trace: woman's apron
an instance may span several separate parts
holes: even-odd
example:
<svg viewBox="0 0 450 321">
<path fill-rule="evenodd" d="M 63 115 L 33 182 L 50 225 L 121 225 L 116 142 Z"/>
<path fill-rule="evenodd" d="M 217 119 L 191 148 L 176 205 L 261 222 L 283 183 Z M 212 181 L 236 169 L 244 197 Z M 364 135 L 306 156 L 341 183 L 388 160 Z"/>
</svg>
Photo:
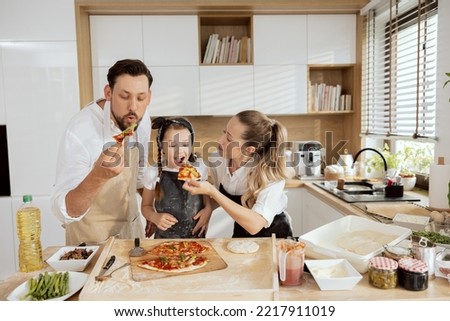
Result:
<svg viewBox="0 0 450 321">
<path fill-rule="evenodd" d="M 233 238 L 254 237 L 271 237 L 273 233 L 276 235 L 276 238 L 286 238 L 293 235 L 292 229 L 289 218 L 284 212 L 282 212 L 274 217 L 272 224 L 267 228 L 263 228 L 257 233 L 253 235 L 248 232 L 240 225 L 235 221 L 234 225 Z M 223 187 L 220 183 L 220 192 L 238 204 L 242 206 L 241 199 L 241 195 L 230 195 Z"/>
<path fill-rule="evenodd" d="M 124 149 L 124 162 L 125 166 L 120 174 L 108 180 L 107 182 L 101 189 L 87 213 L 80 221 L 76 221 L 66 225 L 66 245 L 77 245 L 83 242 L 90 243 L 94 243 L 104 241 L 109 237 L 119 234 L 117 238 L 132 239 L 136 237 L 144 238 L 144 228 L 141 221 L 137 198 L 137 180 L 139 168 L 139 163 L 140 151 L 136 144 L 130 143 L 126 138 Z M 110 125 L 110 107 L 108 101 L 104 107 L 104 136 L 106 141 L 111 139 Z"/>
<path fill-rule="evenodd" d="M 155 233 L 155 238 L 196 238 L 196 235 L 192 235 L 192 231 L 197 222 L 197 221 L 192 218 L 204 207 L 202 195 L 194 195 L 182 188 L 184 181 L 178 180 L 178 172 L 163 171 L 160 178 L 160 187 L 163 194 L 160 200 L 155 201 L 155 208 L 158 213 L 170 213 L 179 221 L 174 225 L 165 231 L 157 229 Z"/>
</svg>

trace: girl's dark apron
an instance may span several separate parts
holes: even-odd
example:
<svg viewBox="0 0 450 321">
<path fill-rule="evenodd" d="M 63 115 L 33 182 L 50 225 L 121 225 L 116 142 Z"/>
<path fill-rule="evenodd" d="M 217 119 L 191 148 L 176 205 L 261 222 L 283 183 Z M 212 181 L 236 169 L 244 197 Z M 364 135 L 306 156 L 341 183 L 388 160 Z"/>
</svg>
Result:
<svg viewBox="0 0 450 321">
<path fill-rule="evenodd" d="M 158 213 L 170 213 L 179 221 L 169 229 L 165 231 L 157 229 L 155 233 L 155 238 L 196 238 L 196 235 L 192 235 L 192 231 L 197 222 L 197 221 L 192 218 L 204 207 L 202 195 L 193 195 L 182 188 L 184 181 L 178 180 L 178 172 L 163 171 L 160 178 L 160 187 L 163 194 L 160 200 L 155 200 L 155 208 Z"/>
<path fill-rule="evenodd" d="M 234 226 L 233 238 L 250 237 L 271 237 L 274 232 L 277 238 L 286 238 L 289 236 L 293 236 L 292 229 L 288 216 L 283 212 L 274 217 L 272 224 L 268 228 L 264 228 L 257 233 L 253 235 L 248 232 L 241 226 L 235 221 Z M 241 200 L 241 195 L 231 195 L 225 190 L 221 183 L 219 190 L 226 196 L 238 204 L 242 205 Z"/>
</svg>

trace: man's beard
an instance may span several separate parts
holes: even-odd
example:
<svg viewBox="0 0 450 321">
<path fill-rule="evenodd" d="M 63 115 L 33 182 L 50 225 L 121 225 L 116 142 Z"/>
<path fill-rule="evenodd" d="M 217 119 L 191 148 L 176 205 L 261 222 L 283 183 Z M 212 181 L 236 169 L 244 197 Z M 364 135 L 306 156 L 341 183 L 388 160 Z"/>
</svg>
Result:
<svg viewBox="0 0 450 321">
<path fill-rule="evenodd" d="M 134 116 L 136 119 L 136 126 L 134 130 L 136 130 L 141 120 L 142 119 L 139 119 L 136 113 L 132 112 L 130 112 L 122 117 L 120 117 L 116 116 L 111 107 L 111 112 L 120 130 L 123 131 L 133 124 L 128 121 L 127 122 L 127 117 L 130 116 Z"/>
</svg>

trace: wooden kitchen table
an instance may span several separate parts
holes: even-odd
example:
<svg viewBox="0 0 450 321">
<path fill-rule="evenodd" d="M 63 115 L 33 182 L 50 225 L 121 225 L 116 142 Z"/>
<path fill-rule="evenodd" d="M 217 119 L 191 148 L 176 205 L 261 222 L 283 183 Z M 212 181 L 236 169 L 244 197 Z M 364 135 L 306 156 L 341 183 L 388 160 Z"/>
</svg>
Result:
<svg viewBox="0 0 450 321">
<path fill-rule="evenodd" d="M 385 301 L 394 300 L 450 300 L 450 285 L 448 281 L 442 278 L 436 278 L 429 281 L 428 289 L 424 291 L 410 291 L 400 288 L 384 290 L 375 288 L 368 283 L 368 273 L 363 275 L 363 279 L 351 290 L 341 291 L 321 291 L 310 274 L 304 273 L 302 285 L 293 287 L 279 286 L 279 301 L 354 301 L 365 300 L 372 301 L 381 300 Z M 30 277 L 38 274 L 44 271 L 53 271 L 47 264 L 43 270 L 29 273 L 22 273 L 18 272 L 9 277 L 6 281 L 0 283 L 0 300 L 5 300 L 9 293 Z M 93 269 L 100 255 L 101 251 L 98 252 L 85 271 L 85 273 L 90 273 Z M 50 247 L 45 249 L 43 254 L 45 259 L 49 257 L 60 248 L 58 247 Z M 78 300 L 79 291 L 68 300 Z M 185 300 L 192 300 L 189 296 Z M 208 300 L 208 296 L 203 299 Z"/>
</svg>

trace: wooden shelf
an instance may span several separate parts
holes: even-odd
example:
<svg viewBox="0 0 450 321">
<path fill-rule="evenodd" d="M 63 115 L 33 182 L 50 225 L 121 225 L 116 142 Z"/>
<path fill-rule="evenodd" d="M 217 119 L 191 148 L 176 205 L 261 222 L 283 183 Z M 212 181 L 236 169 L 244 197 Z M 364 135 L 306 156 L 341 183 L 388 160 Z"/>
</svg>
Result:
<svg viewBox="0 0 450 321">
<path fill-rule="evenodd" d="M 350 106 L 350 110 L 336 110 L 329 106 L 325 105 L 322 110 L 314 109 L 312 105 L 313 97 L 311 97 L 312 91 L 309 87 L 315 84 L 325 84 L 328 86 L 334 86 L 341 85 L 341 95 L 350 95 L 352 100 L 354 96 L 354 77 L 355 67 L 351 64 L 346 65 L 308 65 L 308 112 L 311 113 L 347 113 L 353 110 L 352 106 Z"/>
<path fill-rule="evenodd" d="M 203 63 L 210 35 L 213 34 L 218 34 L 218 39 L 221 40 L 227 36 L 240 40 L 241 38 L 246 37 L 250 39 L 250 54 L 249 61 L 245 62 L 229 63 L 221 63 L 221 65 L 227 65 L 232 64 L 245 65 L 252 64 L 253 60 L 253 30 L 252 26 L 253 22 L 252 15 L 201 15 L 198 17 L 199 27 L 199 50 L 200 54 L 199 57 L 201 65 L 216 65 L 219 63 Z"/>
</svg>

